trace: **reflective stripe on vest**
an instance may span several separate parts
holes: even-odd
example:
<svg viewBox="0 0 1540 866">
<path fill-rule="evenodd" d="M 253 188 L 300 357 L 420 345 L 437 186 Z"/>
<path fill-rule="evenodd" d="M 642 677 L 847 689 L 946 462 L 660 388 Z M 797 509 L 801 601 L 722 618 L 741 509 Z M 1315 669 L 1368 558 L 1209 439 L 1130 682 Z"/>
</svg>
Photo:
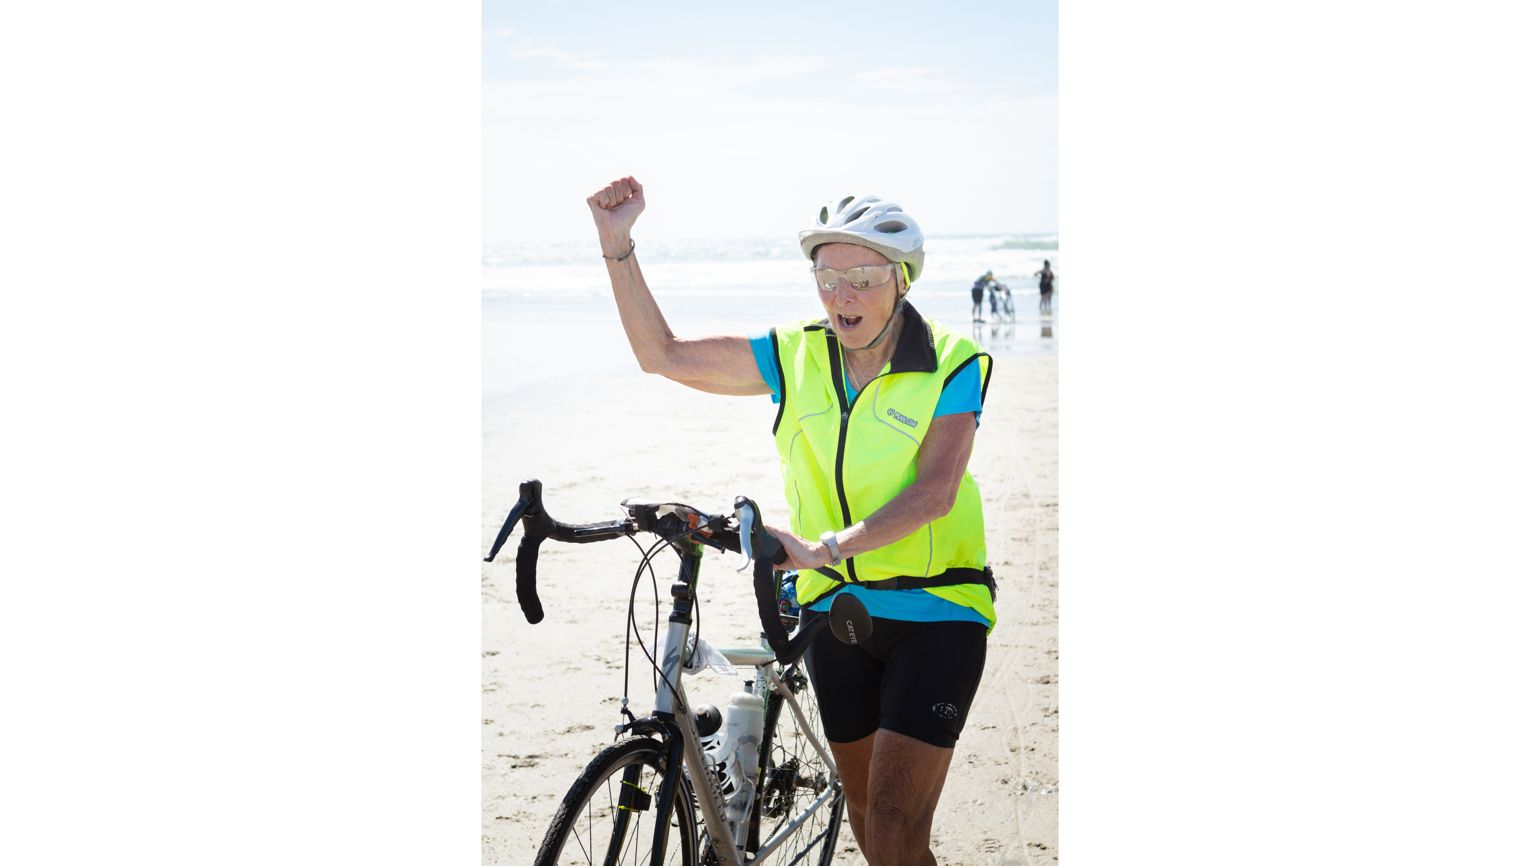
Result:
<svg viewBox="0 0 1540 866">
<path fill-rule="evenodd" d="M 771 330 L 783 401 L 774 428 L 793 532 L 803 538 L 817 538 L 825 531 L 838 531 L 870 516 L 916 480 L 918 454 L 945 384 L 974 358 L 980 359 L 982 388 L 986 393 L 992 359 L 973 342 L 924 319 L 905 301 L 902 328 L 892 362 L 850 401 L 846 393 L 843 353 L 826 320 Z M 952 569 L 984 569 L 987 560 L 980 495 L 970 473 L 964 472 L 952 511 L 894 543 L 846 559 L 841 568 L 848 582 L 934 577 Z M 927 588 L 930 593 L 976 610 L 994 625 L 995 617 L 989 587 L 977 584 Z M 810 569 L 798 574 L 798 603 L 807 604 L 839 583 Z"/>
</svg>

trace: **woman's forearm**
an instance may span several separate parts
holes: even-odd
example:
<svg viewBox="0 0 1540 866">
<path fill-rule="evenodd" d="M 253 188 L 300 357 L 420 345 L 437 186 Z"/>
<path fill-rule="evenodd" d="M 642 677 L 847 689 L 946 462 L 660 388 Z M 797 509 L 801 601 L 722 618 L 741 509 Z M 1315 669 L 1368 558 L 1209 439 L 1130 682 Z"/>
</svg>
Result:
<svg viewBox="0 0 1540 866">
<path fill-rule="evenodd" d="M 900 493 L 870 516 L 836 533 L 835 538 L 842 557 L 847 558 L 872 551 L 908 536 L 926 524 L 949 512 L 956 497 L 956 483 L 948 490 L 944 482 L 923 483 L 917 482 Z M 788 556 L 787 568 L 808 569 L 823 567 L 831 564 L 832 552 L 817 539 L 803 539 L 790 532 L 773 527 L 767 527 L 785 545 Z"/>
<path fill-rule="evenodd" d="M 645 198 L 642 186 L 633 176 L 625 176 L 605 185 L 586 199 L 593 218 L 624 331 L 641 368 L 648 373 L 669 373 L 668 352 L 674 336 L 643 279 L 631 235 L 632 226 L 645 208 Z"/>
<path fill-rule="evenodd" d="M 868 517 L 836 533 L 836 542 L 843 556 L 859 555 L 898 541 L 914 533 L 927 524 L 948 514 L 953 508 L 971 452 L 975 431 L 975 416 L 971 413 L 958 413 L 934 419 L 920 448 L 916 480 Z"/>
<path fill-rule="evenodd" d="M 601 238 L 601 245 L 613 293 L 623 328 L 635 356 L 645 373 L 667 373 L 667 351 L 674 335 L 645 282 L 630 235 Z"/>
<path fill-rule="evenodd" d="M 604 186 L 586 199 L 594 221 L 623 329 L 641 369 L 648 374 L 659 374 L 699 390 L 720 394 L 755 395 L 771 393 L 759 369 L 748 337 L 716 336 L 682 339 L 674 335 L 644 280 L 630 230 L 646 204 L 641 184 L 629 175 Z"/>
<path fill-rule="evenodd" d="M 872 551 L 905 538 L 929 523 L 947 514 L 954 504 L 957 490 L 955 482 L 948 488 L 944 482 L 927 484 L 916 481 L 871 515 L 849 527 L 836 533 L 836 541 L 842 556 L 847 557 Z"/>
</svg>

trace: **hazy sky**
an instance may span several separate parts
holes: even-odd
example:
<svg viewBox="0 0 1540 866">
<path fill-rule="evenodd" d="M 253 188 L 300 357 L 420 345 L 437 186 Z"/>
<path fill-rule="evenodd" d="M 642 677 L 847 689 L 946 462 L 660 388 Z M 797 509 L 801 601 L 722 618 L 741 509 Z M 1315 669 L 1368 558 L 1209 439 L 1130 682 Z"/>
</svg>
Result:
<svg viewBox="0 0 1540 866">
<path fill-rule="evenodd" d="M 1057 6 L 1054 2 L 971 3 L 948 9 L 933 2 L 811 4 L 524 2 L 485 0 L 483 8 L 483 219 L 486 241 L 584 239 L 593 232 L 584 197 L 604 182 L 629 173 L 645 184 L 649 206 L 636 230 L 639 237 L 772 236 L 800 229 L 818 205 L 838 195 L 874 193 L 901 202 L 930 234 L 1057 231 Z"/>
</svg>

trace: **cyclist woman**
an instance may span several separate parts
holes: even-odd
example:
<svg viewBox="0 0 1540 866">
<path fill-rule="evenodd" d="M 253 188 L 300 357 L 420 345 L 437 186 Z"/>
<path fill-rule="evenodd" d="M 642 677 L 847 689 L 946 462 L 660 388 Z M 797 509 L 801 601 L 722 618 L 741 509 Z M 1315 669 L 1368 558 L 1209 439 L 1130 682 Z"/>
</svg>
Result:
<svg viewBox="0 0 1540 866">
<path fill-rule="evenodd" d="M 627 176 L 602 187 L 588 199 L 624 330 L 641 368 L 711 394 L 770 395 L 780 406 L 772 431 L 782 458 L 791 528 L 768 527 L 786 546 L 789 569 L 799 569 L 797 599 L 806 608 L 824 610 L 843 592 L 858 596 L 873 616 L 873 635 L 858 647 L 842 643 L 825 629 L 814 642 L 808 662 L 828 738 L 843 781 L 851 825 L 862 852 L 871 864 L 930 863 L 930 826 L 955 745 L 983 671 L 988 630 L 994 626 L 993 583 L 986 568 L 981 497 L 966 469 L 985 392 L 980 367 L 991 360 L 974 343 L 922 318 L 904 297 L 924 266 L 923 237 L 916 222 L 896 204 L 872 197 L 843 197 L 821 208 L 799 238 L 827 318 L 770 329 L 766 335 L 680 338 L 672 332 L 645 283 L 629 231 L 645 206 L 642 184 Z"/>
</svg>

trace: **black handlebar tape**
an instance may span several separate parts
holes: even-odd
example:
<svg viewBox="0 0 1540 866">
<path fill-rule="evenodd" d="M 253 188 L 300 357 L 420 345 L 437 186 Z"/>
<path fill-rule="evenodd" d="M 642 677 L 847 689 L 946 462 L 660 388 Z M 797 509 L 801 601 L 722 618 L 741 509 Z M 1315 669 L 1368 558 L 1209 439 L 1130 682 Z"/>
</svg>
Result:
<svg viewBox="0 0 1540 866">
<path fill-rule="evenodd" d="M 822 612 L 814 612 L 804 619 L 796 636 L 791 638 L 789 645 L 784 653 L 777 652 L 777 659 L 784 665 L 788 665 L 802 656 L 816 636 L 819 630 L 827 627 L 828 615 Z"/>
<path fill-rule="evenodd" d="M 759 558 L 754 561 L 754 572 L 753 583 L 757 609 L 761 625 L 771 649 L 775 651 L 778 659 L 788 650 L 789 640 L 785 628 L 780 619 L 777 588 L 775 584 L 773 566 L 768 558 Z"/>
<path fill-rule="evenodd" d="M 632 534 L 633 528 L 629 520 L 621 520 L 584 524 L 568 524 L 553 520 L 549 523 L 548 536 L 562 542 L 575 543 L 587 543 L 610 540 Z"/>
<path fill-rule="evenodd" d="M 751 512 L 750 541 L 754 566 L 753 585 L 759 619 L 767 641 L 779 658 L 788 651 L 789 643 L 787 632 L 780 620 L 778 590 L 774 577 L 774 565 L 786 562 L 787 553 L 777 538 L 764 529 L 759 508 L 753 500 L 739 496 L 735 502 L 735 511 L 745 507 Z"/>
<path fill-rule="evenodd" d="M 526 534 L 519 543 L 516 559 L 516 596 L 528 623 L 536 624 L 544 619 L 543 606 L 538 597 L 535 578 L 540 540 Z"/>
<path fill-rule="evenodd" d="M 525 520 L 525 532 L 519 543 L 516 558 L 516 596 L 528 622 L 535 625 L 543 620 L 544 612 L 536 590 L 536 574 L 539 546 L 550 533 L 552 522 L 550 516 L 542 512 L 538 514 L 527 514 Z"/>
</svg>

